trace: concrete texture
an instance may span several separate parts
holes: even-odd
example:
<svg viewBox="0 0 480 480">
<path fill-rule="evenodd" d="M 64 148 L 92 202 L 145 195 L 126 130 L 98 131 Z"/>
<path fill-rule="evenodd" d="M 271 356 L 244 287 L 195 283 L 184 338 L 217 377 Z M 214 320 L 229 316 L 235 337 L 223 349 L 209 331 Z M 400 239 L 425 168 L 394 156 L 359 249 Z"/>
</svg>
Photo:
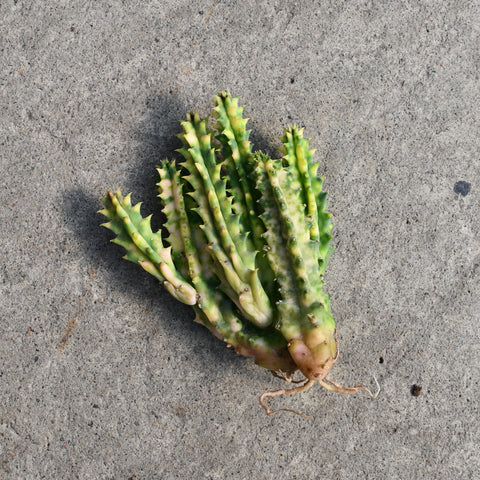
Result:
<svg viewBox="0 0 480 480">
<path fill-rule="evenodd" d="M 480 4 L 466 1 L 365 2 L 211 1 L 39 1 L 3 0 L 0 6 L 0 137 L 0 479 L 480 479 L 479 418 L 480 323 Z M 314 145 L 330 197 L 336 249 L 328 268 L 327 284 L 338 325 L 341 354 L 331 377 L 348 385 L 378 379 L 383 389 L 376 401 L 363 394 L 344 396 L 316 388 L 302 395 L 272 401 L 314 415 L 314 421 L 286 413 L 267 417 L 256 401 L 262 391 L 283 386 L 281 381 L 232 352 L 192 320 L 192 310 L 172 300 L 148 274 L 121 259 L 121 249 L 109 243 L 110 233 L 100 227 L 99 198 L 110 187 L 135 192 L 134 200 L 144 200 L 144 212 L 158 211 L 153 176 L 155 164 L 177 148 L 178 120 L 194 107 L 207 114 L 213 94 L 227 88 L 245 104 L 255 146 L 273 153 L 283 124 L 303 124 Z M 412 385 L 422 386 L 419 396 L 412 395 Z"/>
</svg>

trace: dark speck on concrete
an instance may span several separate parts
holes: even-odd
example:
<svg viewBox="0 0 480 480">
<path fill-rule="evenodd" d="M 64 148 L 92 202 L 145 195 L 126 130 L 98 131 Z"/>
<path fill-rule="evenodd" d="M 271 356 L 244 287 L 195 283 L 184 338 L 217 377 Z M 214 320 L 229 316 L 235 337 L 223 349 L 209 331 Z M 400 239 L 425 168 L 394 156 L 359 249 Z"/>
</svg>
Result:
<svg viewBox="0 0 480 480">
<path fill-rule="evenodd" d="M 463 181 L 457 181 L 455 184 L 453 189 L 455 193 L 465 196 L 469 194 L 471 189 L 471 185 L 469 182 Z"/>
<path fill-rule="evenodd" d="M 418 397 L 421 393 L 422 387 L 418 385 L 414 384 L 411 388 L 410 391 L 412 396 Z"/>
</svg>

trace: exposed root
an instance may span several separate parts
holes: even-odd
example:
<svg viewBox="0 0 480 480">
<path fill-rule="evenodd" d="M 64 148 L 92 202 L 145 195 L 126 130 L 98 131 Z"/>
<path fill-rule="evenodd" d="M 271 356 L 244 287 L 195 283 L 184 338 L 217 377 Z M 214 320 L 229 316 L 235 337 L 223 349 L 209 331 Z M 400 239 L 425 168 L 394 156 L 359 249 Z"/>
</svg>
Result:
<svg viewBox="0 0 480 480">
<path fill-rule="evenodd" d="M 278 370 L 278 372 L 274 370 L 271 370 L 272 375 L 277 378 L 280 378 L 284 380 L 289 383 L 301 383 L 306 379 L 298 380 L 293 380 L 292 375 L 291 373 L 282 371 L 283 370 Z"/>
<path fill-rule="evenodd" d="M 310 388 L 316 382 L 313 380 L 308 380 L 308 378 L 304 384 L 290 389 L 280 389 L 276 391 L 266 392 L 261 395 L 259 399 L 260 404 L 264 409 L 267 415 L 271 415 L 278 412 L 282 411 L 286 411 L 291 412 L 303 417 L 313 419 L 314 417 L 298 412 L 292 409 L 285 408 L 281 408 L 277 410 L 270 410 L 264 400 L 267 398 L 275 397 L 281 395 L 286 395 L 304 392 Z"/>
<path fill-rule="evenodd" d="M 380 391 L 380 386 L 376 378 L 374 377 L 375 382 L 377 386 L 377 390 L 374 395 L 365 385 L 356 385 L 353 387 L 345 387 L 338 384 L 326 376 L 324 380 L 319 381 L 320 385 L 326 389 L 333 392 L 347 394 L 352 394 L 356 393 L 361 389 L 365 389 L 372 399 L 377 398 Z"/>
<path fill-rule="evenodd" d="M 285 372 L 281 370 L 277 371 L 270 371 L 275 377 L 280 378 L 290 383 L 299 383 L 306 382 L 301 385 L 288 389 L 282 389 L 266 392 L 261 395 L 259 399 L 259 403 L 264 409 L 267 415 L 271 415 L 278 412 L 283 411 L 291 412 L 303 417 L 312 419 L 315 417 L 304 414 L 292 409 L 286 408 L 282 408 L 271 411 L 266 403 L 267 399 L 282 395 L 287 395 L 304 392 L 311 388 L 316 381 L 324 388 L 335 393 L 352 394 L 357 393 L 360 389 L 364 389 L 372 399 L 376 399 L 380 392 L 381 388 L 375 376 L 373 377 L 377 387 L 377 391 L 373 394 L 370 389 L 363 384 L 350 387 L 346 387 L 338 384 L 327 376 L 322 380 L 312 380 L 308 379 L 296 380 L 292 380 L 292 372 Z M 337 348 L 337 354 L 335 358 L 338 356 L 338 345 Z"/>
</svg>

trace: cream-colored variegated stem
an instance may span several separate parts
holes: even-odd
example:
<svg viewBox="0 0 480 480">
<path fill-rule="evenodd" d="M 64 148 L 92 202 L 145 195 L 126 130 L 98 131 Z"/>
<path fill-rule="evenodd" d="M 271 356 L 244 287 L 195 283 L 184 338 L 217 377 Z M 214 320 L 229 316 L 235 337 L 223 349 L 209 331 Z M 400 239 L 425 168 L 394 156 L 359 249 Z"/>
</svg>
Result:
<svg viewBox="0 0 480 480">
<path fill-rule="evenodd" d="M 124 247 L 127 251 L 125 258 L 139 265 L 160 280 L 171 294 L 180 301 L 189 305 L 194 305 L 197 301 L 197 292 L 176 269 L 171 257 L 170 248 L 164 248 L 160 233 L 151 232 L 150 217 L 142 218 L 140 211 L 140 203 L 132 206 L 129 194 L 124 198 L 118 190 L 116 193 L 108 192 L 106 197 L 102 199 L 106 208 L 99 211 L 110 220 L 102 225 L 113 231 L 118 236 L 111 241 Z"/>
</svg>

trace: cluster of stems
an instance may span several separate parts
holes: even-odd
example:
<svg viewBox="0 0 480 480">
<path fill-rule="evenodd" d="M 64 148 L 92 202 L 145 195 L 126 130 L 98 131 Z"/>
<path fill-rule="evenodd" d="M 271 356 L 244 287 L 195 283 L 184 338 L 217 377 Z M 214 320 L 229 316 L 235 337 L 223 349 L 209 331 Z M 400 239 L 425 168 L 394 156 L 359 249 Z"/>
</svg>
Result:
<svg viewBox="0 0 480 480">
<path fill-rule="evenodd" d="M 198 321 L 242 355 L 254 357 L 258 365 L 288 375 L 299 369 L 308 381 L 324 382 L 338 354 L 334 320 L 330 312 L 329 296 L 324 292 L 323 277 L 331 251 L 331 215 L 326 212 L 326 197 L 308 141 L 297 126 L 285 128 L 281 141 L 282 158 L 274 159 L 261 152 L 253 152 L 242 107 L 227 91 L 215 96 L 212 121 L 192 112 L 181 124 L 184 131 L 178 135 L 184 145 L 179 150 L 184 159 L 180 164 L 165 159 L 158 168 L 158 194 L 166 220 L 164 231 L 169 233 L 162 238 L 162 231 L 152 232 L 149 216 L 142 218 L 140 204 L 132 205 L 130 195 L 123 197 L 120 191 L 110 192 L 102 199 L 105 207 L 101 212 L 109 219 L 104 225 L 116 234 L 114 242 L 126 248 L 125 258 L 138 264 L 161 281 L 166 289 L 178 300 L 193 307 Z"/>
</svg>

